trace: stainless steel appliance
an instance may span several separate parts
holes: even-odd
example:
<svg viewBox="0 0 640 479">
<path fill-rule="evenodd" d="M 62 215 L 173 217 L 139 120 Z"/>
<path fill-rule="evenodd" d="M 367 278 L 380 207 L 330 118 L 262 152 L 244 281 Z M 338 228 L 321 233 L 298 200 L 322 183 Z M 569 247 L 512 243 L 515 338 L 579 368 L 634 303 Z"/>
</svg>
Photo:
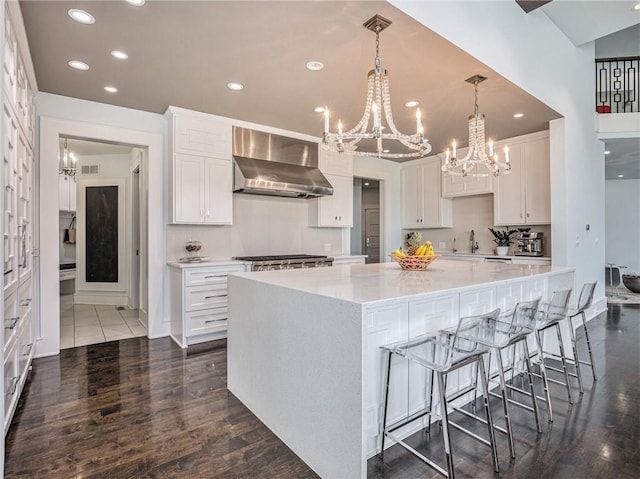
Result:
<svg viewBox="0 0 640 479">
<path fill-rule="evenodd" d="M 543 232 L 533 232 L 528 229 L 521 229 L 517 237 L 517 250 L 514 255 L 521 256 L 543 256 Z"/>
<path fill-rule="evenodd" d="M 251 271 L 268 271 L 294 269 L 322 267 L 331 267 L 334 259 L 326 256 L 299 254 L 292 255 L 255 256 L 247 256 L 235 257 L 236 260 L 246 261 L 251 262 Z"/>
</svg>

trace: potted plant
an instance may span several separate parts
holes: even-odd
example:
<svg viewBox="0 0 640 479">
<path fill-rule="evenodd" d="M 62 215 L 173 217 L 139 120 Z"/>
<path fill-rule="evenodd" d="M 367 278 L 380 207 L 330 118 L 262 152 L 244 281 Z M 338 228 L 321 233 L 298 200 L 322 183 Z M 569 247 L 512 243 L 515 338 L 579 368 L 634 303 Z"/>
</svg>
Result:
<svg viewBox="0 0 640 479">
<path fill-rule="evenodd" d="M 507 228 L 503 230 L 496 230 L 492 228 L 488 228 L 494 236 L 494 241 L 497 245 L 496 251 L 499 256 L 503 256 L 507 255 L 509 247 L 513 242 L 512 237 L 519 232 L 514 229 L 514 230 Z"/>
</svg>

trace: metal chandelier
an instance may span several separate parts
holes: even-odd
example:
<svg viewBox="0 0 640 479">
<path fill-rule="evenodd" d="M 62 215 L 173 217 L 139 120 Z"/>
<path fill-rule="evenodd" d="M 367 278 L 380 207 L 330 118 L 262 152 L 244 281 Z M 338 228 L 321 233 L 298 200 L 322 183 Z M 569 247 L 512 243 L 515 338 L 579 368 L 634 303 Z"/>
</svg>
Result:
<svg viewBox="0 0 640 479">
<path fill-rule="evenodd" d="M 488 78 L 476 75 L 464 81 L 474 84 L 475 91 L 475 105 L 474 114 L 469 116 L 469 145 L 467 154 L 461 159 L 457 158 L 457 146 L 454 139 L 451 149 L 446 150 L 446 156 L 442 171 L 450 175 L 459 176 L 485 177 L 490 175 L 497 176 L 508 174 L 512 171 L 508 153 L 508 147 L 504 146 L 504 161 L 494 152 L 493 141 L 489 140 L 485 145 L 485 137 L 484 114 L 479 112 L 478 103 L 478 84 Z"/>
<path fill-rule="evenodd" d="M 403 134 L 397 128 L 393 120 L 389 87 L 388 72 L 381 65 L 379 50 L 379 33 L 389 26 L 392 22 L 376 14 L 362 25 L 376 34 L 376 45 L 375 68 L 368 73 L 368 84 L 366 105 L 364 113 L 357 125 L 344 133 L 341 120 L 338 124 L 338 133 L 329 132 L 329 110 L 325 107 L 324 116 L 324 131 L 323 140 L 324 148 L 339 152 L 355 150 L 358 143 L 363 139 L 375 139 L 375 147 L 374 151 L 357 150 L 358 155 L 390 159 L 409 158 L 419 158 L 427 155 L 431 150 L 431 146 L 424 137 L 424 130 L 422 125 L 420 109 L 416 109 L 416 133 L 412 135 Z M 383 145 L 383 140 L 396 140 L 412 151 L 406 152 L 392 152 Z M 369 131 L 370 119 L 372 119 L 372 127 Z"/>
</svg>

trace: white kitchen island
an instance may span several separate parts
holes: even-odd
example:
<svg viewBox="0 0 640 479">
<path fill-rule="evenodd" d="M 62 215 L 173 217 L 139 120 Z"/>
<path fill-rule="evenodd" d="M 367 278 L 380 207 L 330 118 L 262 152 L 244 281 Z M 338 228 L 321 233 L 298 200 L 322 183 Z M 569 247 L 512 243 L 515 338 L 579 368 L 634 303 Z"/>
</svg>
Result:
<svg viewBox="0 0 640 479">
<path fill-rule="evenodd" d="M 459 317 L 489 311 L 497 307 L 506 310 L 513 308 L 517 301 L 541 296 L 547 300 L 553 290 L 574 287 L 574 268 L 453 261 L 438 259 L 427 271 L 405 272 L 395 263 L 362 265 L 358 264 L 329 268 L 231 274 L 228 279 L 228 388 L 286 444 L 323 478 L 366 478 L 366 460 L 375 453 L 379 437 L 379 420 L 382 398 L 381 378 L 383 369 L 383 355 L 378 346 L 457 324 Z M 390 422 L 424 406 L 426 383 L 424 370 L 409 368 L 405 361 L 394 362 L 389 407 Z M 448 384 L 452 390 L 463 387 L 469 382 L 470 375 L 463 373 L 450 377 Z"/>
</svg>

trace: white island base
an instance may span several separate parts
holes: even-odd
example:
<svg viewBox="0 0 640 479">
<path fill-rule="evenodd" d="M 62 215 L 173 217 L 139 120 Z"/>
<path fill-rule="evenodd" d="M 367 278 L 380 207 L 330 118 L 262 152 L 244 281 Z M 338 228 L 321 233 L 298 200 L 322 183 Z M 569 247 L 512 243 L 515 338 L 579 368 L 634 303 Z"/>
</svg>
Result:
<svg viewBox="0 0 640 479">
<path fill-rule="evenodd" d="M 228 277 L 228 389 L 322 478 L 366 478 L 366 460 L 376 453 L 379 437 L 379 421 L 382 399 L 383 355 L 378 346 L 457 324 L 459 317 L 486 312 L 498 307 L 511 310 L 518 301 L 542 296 L 547 301 L 553 291 L 574 287 L 574 268 L 437 260 L 425 272 L 402 272 L 396 263 L 357 265 L 329 268 L 233 274 Z M 423 368 L 413 369 L 404 361 L 394 361 L 389 406 L 389 420 L 393 421 L 424 406 L 426 377 Z M 471 375 L 462 370 L 458 375 L 451 375 L 448 384 L 452 391 L 468 384 Z M 399 432 L 399 436 L 412 433 L 419 426 Z"/>
</svg>

